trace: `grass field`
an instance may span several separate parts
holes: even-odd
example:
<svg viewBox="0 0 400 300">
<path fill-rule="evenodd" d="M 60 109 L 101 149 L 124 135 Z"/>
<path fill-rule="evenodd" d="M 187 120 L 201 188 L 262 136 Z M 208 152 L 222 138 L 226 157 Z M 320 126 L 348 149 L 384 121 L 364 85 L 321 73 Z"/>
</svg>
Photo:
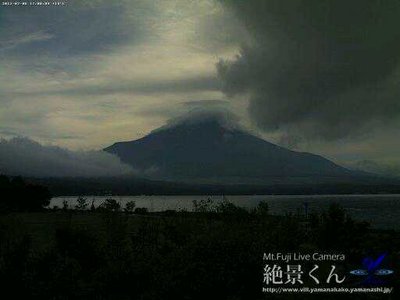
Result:
<svg viewBox="0 0 400 300">
<path fill-rule="evenodd" d="M 386 252 L 391 254 L 390 267 L 396 270 L 399 255 L 400 241 L 398 231 L 373 231 L 364 223 L 358 223 L 348 218 L 340 207 L 332 207 L 327 213 L 306 218 L 297 216 L 269 216 L 266 209 L 250 212 L 228 205 L 225 209 L 217 212 L 199 208 L 197 212 L 176 212 L 131 214 L 108 211 L 50 211 L 22 213 L 12 213 L 0 216 L 0 281 L 3 290 L 26 299 L 204 299 L 211 296 L 222 299 L 299 299 L 299 295 L 281 295 L 263 294 L 261 290 L 263 283 L 263 252 L 298 252 L 302 253 L 331 252 L 346 254 L 346 263 L 342 268 L 360 265 L 360 258 L 370 254 Z M 380 295 L 376 296 L 370 295 L 368 299 L 395 299 Z M 365 295 L 352 295 L 352 299 L 366 299 Z M 324 295 L 324 299 L 337 299 L 336 295 Z M 321 263 L 321 269 L 330 267 L 328 263 Z"/>
</svg>

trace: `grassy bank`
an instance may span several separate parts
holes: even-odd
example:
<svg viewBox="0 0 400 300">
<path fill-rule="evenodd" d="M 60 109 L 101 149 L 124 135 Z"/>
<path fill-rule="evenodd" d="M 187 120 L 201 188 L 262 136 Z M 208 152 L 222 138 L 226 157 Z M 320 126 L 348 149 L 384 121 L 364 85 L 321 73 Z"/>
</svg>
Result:
<svg viewBox="0 0 400 300">
<path fill-rule="evenodd" d="M 388 252 L 391 256 L 391 268 L 399 270 L 396 264 L 399 260 L 400 238 L 398 232 L 370 230 L 368 224 L 352 221 L 340 207 L 332 206 L 327 213 L 305 217 L 288 215 L 281 217 L 268 215 L 268 207 L 259 206 L 256 210 L 249 212 L 227 203 L 222 206 L 212 208 L 206 203 L 197 203 L 196 212 L 179 212 L 149 213 L 139 210 L 135 213 L 107 210 L 85 211 L 64 210 L 5 214 L 0 216 L 0 282 L 3 291 L 27 299 L 205 299 L 211 297 L 217 299 L 296 299 L 311 298 L 320 299 L 321 295 L 312 296 L 263 294 L 261 290 L 263 283 L 263 252 L 299 252 L 303 253 L 324 252 L 346 253 L 346 262 L 343 268 L 360 265 L 360 258 L 375 253 Z M 361 295 L 351 295 L 351 299 L 395 299 L 380 295 Z M 323 299 L 338 299 L 337 295 L 324 294 Z"/>
</svg>

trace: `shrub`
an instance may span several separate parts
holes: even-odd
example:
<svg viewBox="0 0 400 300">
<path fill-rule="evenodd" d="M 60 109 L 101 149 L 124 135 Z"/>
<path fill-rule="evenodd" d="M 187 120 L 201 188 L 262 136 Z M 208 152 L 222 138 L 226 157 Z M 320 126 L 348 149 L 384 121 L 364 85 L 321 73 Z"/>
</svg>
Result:
<svg viewBox="0 0 400 300">
<path fill-rule="evenodd" d="M 139 208 L 137 208 L 133 211 L 137 214 L 146 214 L 148 213 L 148 209 L 143 207 Z"/>
<path fill-rule="evenodd" d="M 215 211 L 218 213 L 227 214 L 231 215 L 234 214 L 234 215 L 241 214 L 247 214 L 247 210 L 241 207 L 237 206 L 231 202 L 225 199 L 224 200 L 216 205 Z"/>
<path fill-rule="evenodd" d="M 261 215 L 268 215 L 269 213 L 269 206 L 267 202 L 265 201 L 260 201 L 257 206 L 255 210 L 256 214 Z"/>
<path fill-rule="evenodd" d="M 78 197 L 77 201 L 77 205 L 74 207 L 78 210 L 86 210 L 88 206 L 88 204 L 86 198 L 80 197 Z"/>
<path fill-rule="evenodd" d="M 136 206 L 136 205 L 135 201 L 130 201 L 126 203 L 124 210 L 127 213 L 132 213 L 134 210 Z"/>
<path fill-rule="evenodd" d="M 100 208 L 109 211 L 120 211 L 121 207 L 120 203 L 116 200 L 111 198 L 107 198 L 100 206 Z"/>
<path fill-rule="evenodd" d="M 207 199 L 195 200 L 193 200 L 193 208 L 194 212 L 206 213 L 215 212 L 216 210 L 216 206 L 214 201 L 209 197 Z"/>
<path fill-rule="evenodd" d="M 63 200 L 62 205 L 62 210 L 66 211 L 67 210 L 69 209 L 69 205 L 67 200 Z"/>
</svg>

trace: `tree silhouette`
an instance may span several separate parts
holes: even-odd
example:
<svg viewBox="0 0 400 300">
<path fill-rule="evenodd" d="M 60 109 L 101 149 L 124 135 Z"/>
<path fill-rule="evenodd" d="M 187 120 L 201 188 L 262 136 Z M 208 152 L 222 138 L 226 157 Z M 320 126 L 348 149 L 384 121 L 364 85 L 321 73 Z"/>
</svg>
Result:
<svg viewBox="0 0 400 300">
<path fill-rule="evenodd" d="M 86 198 L 82 197 L 78 197 L 77 201 L 77 205 L 74 207 L 78 210 L 86 210 L 88 206 L 88 204 Z"/>
<path fill-rule="evenodd" d="M 0 178 L 0 191 L 1 195 L 0 210 L 3 211 L 37 211 L 42 209 L 50 204 L 51 196 L 50 192 L 46 187 L 27 183 L 20 177 L 10 178 L 2 175 Z"/>
</svg>

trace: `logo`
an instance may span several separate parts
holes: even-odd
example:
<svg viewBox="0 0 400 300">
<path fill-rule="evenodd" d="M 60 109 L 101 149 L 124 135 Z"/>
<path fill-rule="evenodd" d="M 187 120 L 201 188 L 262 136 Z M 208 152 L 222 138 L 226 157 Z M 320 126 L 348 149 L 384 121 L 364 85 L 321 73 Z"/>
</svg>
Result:
<svg viewBox="0 0 400 300">
<path fill-rule="evenodd" d="M 378 279 L 378 277 L 390 275 L 394 273 L 394 271 L 390 269 L 384 268 L 381 267 L 383 261 L 386 256 L 386 253 L 384 253 L 380 255 L 375 260 L 371 257 L 367 257 L 362 260 L 362 268 L 360 269 L 350 270 L 350 274 L 357 276 L 364 276 L 367 278 L 362 282 L 365 283 L 373 284 L 377 283 L 381 283 L 381 280 Z"/>
</svg>

